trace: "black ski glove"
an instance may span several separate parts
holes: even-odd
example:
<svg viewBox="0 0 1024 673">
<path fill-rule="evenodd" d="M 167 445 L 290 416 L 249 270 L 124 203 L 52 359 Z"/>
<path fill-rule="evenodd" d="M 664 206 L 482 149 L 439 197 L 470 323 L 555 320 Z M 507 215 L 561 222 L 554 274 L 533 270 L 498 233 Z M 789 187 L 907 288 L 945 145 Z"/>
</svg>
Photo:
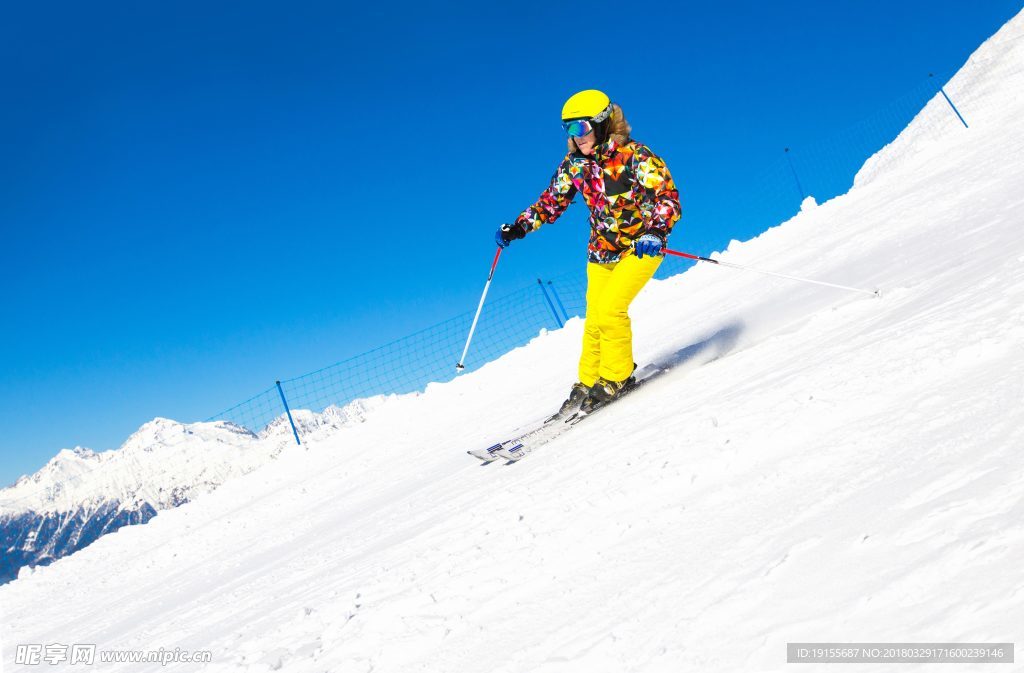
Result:
<svg viewBox="0 0 1024 673">
<path fill-rule="evenodd" d="M 527 227 L 523 224 L 504 224 L 496 231 L 495 240 L 498 246 L 505 249 L 513 240 L 525 238 L 527 231 Z"/>
</svg>

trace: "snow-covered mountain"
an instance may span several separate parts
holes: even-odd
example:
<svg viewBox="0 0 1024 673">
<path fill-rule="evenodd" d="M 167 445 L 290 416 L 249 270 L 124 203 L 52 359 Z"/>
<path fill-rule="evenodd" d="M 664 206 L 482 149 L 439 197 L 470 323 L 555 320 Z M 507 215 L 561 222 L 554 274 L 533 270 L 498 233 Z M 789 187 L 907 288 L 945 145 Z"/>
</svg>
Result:
<svg viewBox="0 0 1024 673">
<path fill-rule="evenodd" d="M 184 424 L 159 417 L 141 427 L 119 449 L 97 453 L 87 448 L 63 449 L 38 472 L 18 479 L 13 486 L 0 491 L 0 583 L 14 579 L 21 567 L 46 564 L 93 543 L 96 539 L 125 525 L 144 523 L 162 510 L 178 506 L 212 490 L 229 479 L 247 473 L 275 458 L 295 443 L 286 417 L 281 415 L 258 434 L 227 422 Z M 322 438 L 343 427 L 362 422 L 383 397 L 356 401 L 342 408 L 330 407 L 320 414 L 302 410 L 292 414 L 298 428 L 305 437 Z"/>
<path fill-rule="evenodd" d="M 552 410 L 572 383 L 582 326 L 578 318 L 470 374 L 417 395 L 385 399 L 361 422 L 326 434 L 141 526 L 127 526 L 72 555 L 0 587 L 2 661 L 12 664 L 17 643 L 96 643 L 98 650 L 209 650 L 210 663 L 176 663 L 167 670 L 212 672 L 648 672 L 785 671 L 788 642 L 1024 642 L 1024 237 L 1024 16 L 1017 16 L 983 46 L 945 88 L 971 125 L 966 129 L 937 95 L 898 139 L 867 162 L 851 192 L 819 206 L 808 200 L 800 215 L 720 254 L 720 259 L 883 292 L 875 298 L 705 265 L 647 287 L 632 308 L 637 360 L 670 366 L 669 372 L 514 465 L 478 465 L 465 454 Z M 894 671 L 892 664 L 861 664 L 857 671 Z M 109 664 L 103 670 L 136 672 L 138 664 Z M 957 671 L 998 670 L 988 664 L 956 666 Z"/>
</svg>

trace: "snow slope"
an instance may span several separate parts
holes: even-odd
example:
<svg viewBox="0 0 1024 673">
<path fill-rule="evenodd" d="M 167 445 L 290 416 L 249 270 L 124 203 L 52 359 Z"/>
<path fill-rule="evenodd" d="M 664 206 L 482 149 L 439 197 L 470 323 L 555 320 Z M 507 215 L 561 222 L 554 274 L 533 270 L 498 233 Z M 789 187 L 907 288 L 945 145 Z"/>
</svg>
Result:
<svg viewBox="0 0 1024 673">
<path fill-rule="evenodd" d="M 98 453 L 86 448 L 63 449 L 34 475 L 20 477 L 13 486 L 0 491 L 0 584 L 16 577 L 21 567 L 46 564 L 88 546 L 98 538 L 125 525 L 145 523 L 159 511 L 181 505 L 215 489 L 223 482 L 277 459 L 282 450 L 294 447 L 291 427 L 282 416 L 257 435 L 241 427 L 225 422 L 183 424 L 160 417 L 144 425 L 118 449 Z M 351 403 L 344 408 L 330 407 L 320 414 L 297 410 L 295 420 L 303 434 L 314 439 L 364 419 L 365 415 L 385 398 L 378 397 Z"/>
<path fill-rule="evenodd" d="M 721 259 L 883 291 L 880 300 L 706 265 L 648 287 L 632 309 L 638 360 L 672 365 L 672 371 L 513 466 L 476 464 L 463 453 L 551 410 L 572 383 L 581 325 L 579 319 L 450 384 L 431 386 L 421 396 L 389 397 L 358 423 L 227 483 L 203 498 L 102 538 L 88 548 L 0 587 L 2 662 L 11 671 L 16 643 L 96 643 L 100 649 L 210 649 L 214 662 L 204 665 L 97 665 L 97 671 L 535 671 L 773 671 L 784 670 L 787 641 L 1024 642 L 1024 361 L 1024 123 L 1024 16 L 1018 16 L 982 47 L 946 90 L 959 92 L 971 129 L 964 129 L 940 97 L 931 102 L 900 138 L 869 161 L 852 192 L 817 207 L 809 201 L 798 216 L 750 241 L 732 244 Z M 860 665 L 858 671 L 894 670 L 889 666 Z M 1005 670 L 988 664 L 954 670 Z M 673 241 L 684 248 L 685 225 Z"/>
</svg>

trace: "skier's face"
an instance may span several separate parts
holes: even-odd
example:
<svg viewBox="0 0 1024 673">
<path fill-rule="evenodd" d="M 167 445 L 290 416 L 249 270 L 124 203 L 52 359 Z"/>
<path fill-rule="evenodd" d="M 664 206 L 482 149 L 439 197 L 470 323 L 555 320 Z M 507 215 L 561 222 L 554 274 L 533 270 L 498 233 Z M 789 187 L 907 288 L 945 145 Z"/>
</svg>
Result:
<svg viewBox="0 0 1024 673">
<path fill-rule="evenodd" d="M 588 156 L 593 153 L 596 140 L 596 135 L 593 131 L 585 136 L 575 138 L 575 142 L 578 148 L 581 153 Z"/>
</svg>

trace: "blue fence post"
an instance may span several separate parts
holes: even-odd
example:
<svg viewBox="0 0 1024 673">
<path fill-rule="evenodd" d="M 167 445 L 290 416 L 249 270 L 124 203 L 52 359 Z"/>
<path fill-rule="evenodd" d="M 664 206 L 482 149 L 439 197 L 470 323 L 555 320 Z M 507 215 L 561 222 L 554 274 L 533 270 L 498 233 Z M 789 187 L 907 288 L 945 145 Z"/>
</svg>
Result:
<svg viewBox="0 0 1024 673">
<path fill-rule="evenodd" d="M 551 293 L 559 307 L 565 317 L 566 322 L 569 320 L 569 316 L 559 296 L 556 291 L 552 281 L 548 280 L 547 285 L 551 288 Z"/>
<path fill-rule="evenodd" d="M 790 150 L 787 146 L 784 150 L 787 160 L 795 181 L 800 196 L 801 204 L 806 197 L 797 173 L 790 157 L 789 152 Z"/>
<path fill-rule="evenodd" d="M 287 416 L 291 426 L 296 443 L 301 446 L 301 443 L 285 395 L 280 381 L 276 381 L 276 385 L 280 394 Z"/>
<path fill-rule="evenodd" d="M 538 277 L 537 281 L 542 293 L 551 312 L 560 328 L 564 327 L 564 323 L 559 316 L 543 284 L 542 280 Z"/>
<path fill-rule="evenodd" d="M 970 127 L 968 125 L 961 114 L 950 98 L 944 90 L 944 86 L 940 86 L 939 90 L 947 102 L 966 129 Z M 929 73 L 929 78 L 933 77 L 933 73 Z"/>
</svg>

